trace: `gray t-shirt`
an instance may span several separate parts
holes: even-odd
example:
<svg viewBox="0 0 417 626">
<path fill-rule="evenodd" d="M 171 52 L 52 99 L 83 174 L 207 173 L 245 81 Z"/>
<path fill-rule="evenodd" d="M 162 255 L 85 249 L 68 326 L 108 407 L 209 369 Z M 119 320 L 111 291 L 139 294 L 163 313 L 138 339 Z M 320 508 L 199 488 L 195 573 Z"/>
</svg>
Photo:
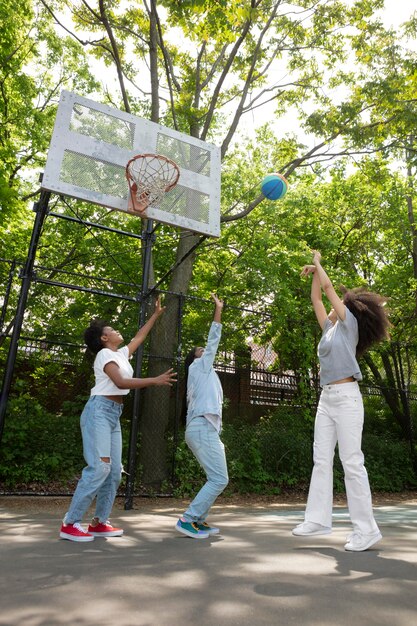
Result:
<svg viewBox="0 0 417 626">
<path fill-rule="evenodd" d="M 357 320 L 347 307 L 345 307 L 345 320 L 341 321 L 339 317 L 334 325 L 328 318 L 325 322 L 322 333 L 322 337 L 318 346 L 318 355 L 320 363 L 320 385 L 323 386 L 332 382 L 352 376 L 356 380 L 362 380 L 362 375 L 356 357 L 356 348 L 359 336 Z"/>
</svg>

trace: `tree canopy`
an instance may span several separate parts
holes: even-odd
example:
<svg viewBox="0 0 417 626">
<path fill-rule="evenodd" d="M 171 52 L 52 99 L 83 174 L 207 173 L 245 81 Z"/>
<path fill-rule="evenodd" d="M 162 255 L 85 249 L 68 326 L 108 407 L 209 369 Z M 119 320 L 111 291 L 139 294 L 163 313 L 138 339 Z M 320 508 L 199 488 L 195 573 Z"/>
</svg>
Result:
<svg viewBox="0 0 417 626">
<path fill-rule="evenodd" d="M 67 89 L 221 146 L 222 162 L 221 238 L 200 243 L 198 234 L 163 226 L 159 228 L 154 246 L 152 284 L 188 254 L 162 286 L 166 291 L 203 296 L 217 290 L 231 304 L 273 314 L 258 340 L 271 343 L 277 355 L 276 367 L 305 375 L 314 370 L 317 330 L 310 310 L 308 286 L 298 275 L 312 248 L 320 249 L 332 279 L 348 286 L 366 284 L 388 296 L 393 325 L 391 348 L 366 359 L 369 375 L 398 387 L 415 383 L 417 279 L 417 236 L 414 211 L 416 166 L 416 55 L 411 44 L 415 44 L 417 20 L 412 17 L 398 32 L 386 29 L 380 16 L 384 0 L 300 0 L 296 3 L 275 0 L 109 1 L 24 0 L 17 6 L 6 0 L 0 8 L 2 27 L 0 78 L 0 237 L 3 258 L 24 260 L 33 218 L 30 208 L 39 191 L 38 177 L 45 162 L 60 90 Z M 140 239 L 118 238 L 75 227 L 71 222 L 48 219 L 39 248 L 38 261 L 45 275 L 57 277 L 61 271 L 86 287 L 97 285 L 135 297 L 140 287 Z M 106 318 L 117 317 L 132 333 L 136 322 L 128 303 L 109 298 L 97 302 L 88 291 L 73 293 L 34 286 L 30 298 L 30 332 L 51 338 L 80 337 L 93 309 Z M 143 225 L 137 218 L 55 196 L 52 210 L 140 235 Z M 176 311 L 167 295 L 167 312 L 152 340 L 152 352 L 174 354 Z M 269 202 L 259 191 L 264 174 L 278 170 L 289 179 L 290 189 L 283 201 Z M 152 403 L 161 403 L 162 391 L 147 394 L 143 425 L 145 432 L 152 418 Z M 246 340 L 244 318 L 235 322 L 236 345 Z M 155 436 L 162 441 L 166 422 L 162 418 Z M 407 428 L 403 406 L 393 409 Z M 9 313 L 5 330 L 12 328 L 13 316 Z M 190 333 L 198 326 L 199 318 L 190 323 Z M 7 283 L 7 270 L 2 269 L 2 285 Z"/>
</svg>

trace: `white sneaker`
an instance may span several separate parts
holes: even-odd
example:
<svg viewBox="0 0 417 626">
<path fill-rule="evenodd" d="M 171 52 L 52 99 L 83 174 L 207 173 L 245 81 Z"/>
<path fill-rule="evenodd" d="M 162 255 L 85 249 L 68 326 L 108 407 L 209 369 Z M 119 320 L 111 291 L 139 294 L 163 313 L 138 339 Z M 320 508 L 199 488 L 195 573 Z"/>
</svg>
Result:
<svg viewBox="0 0 417 626">
<path fill-rule="evenodd" d="M 365 551 L 378 542 L 382 539 L 382 534 L 378 531 L 371 534 L 364 535 L 355 532 L 350 535 L 347 542 L 344 547 L 346 551 Z"/>
<path fill-rule="evenodd" d="M 292 531 L 292 534 L 296 536 L 305 536 L 326 535 L 331 533 L 332 529 L 317 523 L 306 521 L 296 526 Z"/>
</svg>

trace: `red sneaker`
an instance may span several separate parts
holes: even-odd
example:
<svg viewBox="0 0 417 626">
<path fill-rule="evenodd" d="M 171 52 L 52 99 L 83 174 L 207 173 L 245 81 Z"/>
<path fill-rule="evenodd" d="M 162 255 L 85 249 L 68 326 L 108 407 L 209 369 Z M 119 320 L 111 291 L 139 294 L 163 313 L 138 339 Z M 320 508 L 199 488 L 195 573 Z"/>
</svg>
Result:
<svg viewBox="0 0 417 626">
<path fill-rule="evenodd" d="M 65 539 L 76 542 L 86 542 L 94 540 L 94 536 L 88 532 L 84 530 L 80 523 L 76 522 L 73 524 L 62 524 L 60 534 L 60 538 Z"/>
<path fill-rule="evenodd" d="M 88 533 L 96 537 L 117 537 L 123 535 L 123 530 L 120 528 L 115 528 L 108 521 L 105 523 L 99 523 L 94 526 L 90 524 L 88 528 Z"/>
</svg>

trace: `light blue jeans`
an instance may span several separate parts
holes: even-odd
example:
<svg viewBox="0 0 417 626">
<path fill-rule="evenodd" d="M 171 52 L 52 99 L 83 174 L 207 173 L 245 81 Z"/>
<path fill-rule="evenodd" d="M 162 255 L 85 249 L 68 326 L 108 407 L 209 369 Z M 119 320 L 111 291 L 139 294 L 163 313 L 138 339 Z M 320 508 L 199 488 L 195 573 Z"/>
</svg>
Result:
<svg viewBox="0 0 417 626">
<path fill-rule="evenodd" d="M 71 523 L 80 522 L 96 496 L 96 507 L 95 516 L 103 523 L 107 521 L 111 511 L 121 479 L 122 465 L 121 461 L 122 447 L 120 420 L 123 405 L 108 399 L 103 396 L 91 396 L 87 402 L 81 415 L 80 421 L 83 443 L 83 453 L 87 465 L 83 470 L 72 499 L 69 509 L 64 518 L 64 523 Z M 104 462 L 102 458 L 109 458 L 111 462 Z"/>
<path fill-rule="evenodd" d="M 362 396 L 357 381 L 323 386 L 316 415 L 314 438 L 314 463 L 305 515 L 305 520 L 323 525 L 328 527 L 332 526 L 333 486 L 333 462 L 336 443 L 338 443 L 339 456 L 343 466 L 348 507 L 354 531 L 364 534 L 371 534 L 379 531 L 373 514 L 371 492 L 361 446 L 364 412 Z"/>
<path fill-rule="evenodd" d="M 208 480 L 198 493 L 189 506 L 183 517 L 187 522 L 196 522 L 201 523 L 205 521 L 211 507 L 214 503 L 216 499 L 228 484 L 228 475 L 224 445 L 221 440 L 217 431 L 211 423 L 204 417 L 200 416 L 193 419 L 187 426 L 185 436 L 185 441 L 205 472 Z"/>
</svg>

